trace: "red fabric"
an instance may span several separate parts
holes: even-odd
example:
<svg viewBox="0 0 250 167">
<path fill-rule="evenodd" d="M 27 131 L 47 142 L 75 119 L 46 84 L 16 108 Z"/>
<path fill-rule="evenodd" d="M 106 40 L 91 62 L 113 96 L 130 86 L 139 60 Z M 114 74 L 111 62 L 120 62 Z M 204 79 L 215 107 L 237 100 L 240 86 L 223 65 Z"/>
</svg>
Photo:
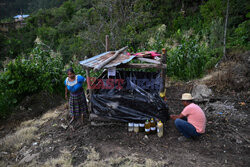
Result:
<svg viewBox="0 0 250 167">
<path fill-rule="evenodd" d="M 153 58 L 157 56 L 161 56 L 162 55 L 158 53 L 153 51 L 143 51 L 145 52 L 140 52 L 132 55 L 138 56 L 147 55 L 149 55 Z M 131 55 L 131 53 L 126 53 L 129 55 Z"/>
</svg>

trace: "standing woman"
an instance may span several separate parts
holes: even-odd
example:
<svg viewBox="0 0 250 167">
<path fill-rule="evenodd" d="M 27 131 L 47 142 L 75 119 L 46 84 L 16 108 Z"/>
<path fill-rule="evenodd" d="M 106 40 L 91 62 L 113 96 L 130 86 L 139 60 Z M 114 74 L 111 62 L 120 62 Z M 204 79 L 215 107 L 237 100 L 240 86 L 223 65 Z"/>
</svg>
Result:
<svg viewBox="0 0 250 167">
<path fill-rule="evenodd" d="M 85 94 L 82 86 L 86 79 L 83 76 L 79 75 L 75 75 L 75 73 L 72 68 L 71 68 L 67 70 L 67 74 L 68 76 L 64 82 L 65 86 L 65 97 L 68 101 L 68 90 L 70 93 L 69 103 L 70 113 L 72 117 L 72 118 L 71 122 L 77 118 L 77 117 L 81 116 L 81 121 L 83 124 L 83 113 L 87 111 L 87 104 Z"/>
</svg>

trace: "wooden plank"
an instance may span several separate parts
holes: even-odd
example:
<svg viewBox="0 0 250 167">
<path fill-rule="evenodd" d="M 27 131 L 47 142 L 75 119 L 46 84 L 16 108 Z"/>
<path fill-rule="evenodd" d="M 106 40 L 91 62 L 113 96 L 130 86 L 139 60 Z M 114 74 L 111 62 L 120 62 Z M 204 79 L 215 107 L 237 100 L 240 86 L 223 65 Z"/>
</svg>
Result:
<svg viewBox="0 0 250 167">
<path fill-rule="evenodd" d="M 107 64 L 116 58 L 121 52 L 125 51 L 128 47 L 127 45 L 126 47 L 124 47 L 117 51 L 116 52 L 114 55 L 104 61 L 100 64 L 95 67 L 94 70 L 95 71 L 99 70 Z"/>
<path fill-rule="evenodd" d="M 166 68 L 163 68 L 162 67 L 161 72 L 162 81 L 161 86 L 162 84 L 160 92 L 163 93 L 165 89 L 165 85 L 166 75 Z M 165 63 L 166 65 L 166 52 L 165 48 L 162 49 L 161 64 L 163 65 L 166 67 Z"/>
<path fill-rule="evenodd" d="M 91 113 L 91 103 L 92 93 L 93 89 L 92 91 L 91 87 L 90 83 L 91 85 L 90 80 L 90 73 L 89 69 L 86 70 L 87 80 L 87 88 L 89 92 L 89 99 L 88 97 L 89 103 L 88 108 L 88 112 Z"/>
<path fill-rule="evenodd" d="M 95 114 L 91 113 L 89 116 L 89 120 L 92 121 L 97 121 L 108 122 L 112 122 L 112 120 L 111 120 L 107 118 L 101 117 Z M 115 121 L 113 121 L 113 122 L 114 122 Z"/>
<path fill-rule="evenodd" d="M 147 58 L 137 58 L 138 60 L 150 63 L 159 64 L 161 64 L 161 62 L 159 62 L 159 61 Z"/>
<path fill-rule="evenodd" d="M 127 125 L 124 123 L 109 122 L 97 122 L 91 121 L 90 125 L 93 126 L 97 126 L 95 127 L 102 126 L 100 127 L 105 126 L 119 126 L 123 127 Z"/>
<path fill-rule="evenodd" d="M 138 64 L 133 63 L 129 64 L 122 64 L 116 67 L 119 68 L 137 68 L 141 69 L 154 68 L 161 69 L 166 67 L 166 64 L 162 65 L 163 64 Z"/>
</svg>

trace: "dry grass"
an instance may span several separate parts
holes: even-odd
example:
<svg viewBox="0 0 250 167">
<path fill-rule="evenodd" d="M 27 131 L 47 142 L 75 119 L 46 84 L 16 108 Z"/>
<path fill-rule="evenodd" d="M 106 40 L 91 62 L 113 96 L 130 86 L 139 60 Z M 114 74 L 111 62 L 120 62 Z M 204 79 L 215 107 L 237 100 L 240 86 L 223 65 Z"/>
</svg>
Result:
<svg viewBox="0 0 250 167">
<path fill-rule="evenodd" d="M 61 113 L 56 110 L 53 111 L 50 111 L 44 114 L 41 118 L 43 120 L 50 120 L 50 119 L 58 117 L 58 115 Z"/>
<path fill-rule="evenodd" d="M 14 151 L 20 149 L 23 144 L 28 143 L 33 139 L 36 137 L 35 134 L 39 127 L 49 120 L 54 118 L 58 116 L 60 113 L 56 110 L 54 111 L 50 111 L 46 113 L 39 119 L 35 119 L 26 121 L 22 123 L 21 124 L 18 128 L 16 132 L 14 134 L 10 134 L 6 136 L 0 140 L 0 146 L 1 150 L 9 152 L 10 151 Z"/>
<path fill-rule="evenodd" d="M 32 119 L 34 120 L 29 120 L 22 123 L 21 124 L 19 128 L 17 129 L 19 129 L 30 126 L 34 126 L 38 127 L 42 125 L 50 119 L 45 120 L 47 119 Z"/>
<path fill-rule="evenodd" d="M 211 72 L 206 76 L 199 80 L 198 79 L 199 83 L 209 85 L 209 87 L 213 87 L 213 89 L 219 92 L 220 92 L 232 89 L 232 90 L 241 91 L 248 87 L 248 85 L 249 81 L 247 75 L 249 72 L 249 70 L 246 65 L 245 62 L 227 61 L 228 62 L 221 63 L 217 70 Z"/>
<path fill-rule="evenodd" d="M 90 149 L 87 149 L 91 152 L 90 153 L 89 155 L 88 153 L 87 160 L 96 161 L 100 160 L 100 157 L 99 152 L 98 154 L 92 146 Z"/>
<path fill-rule="evenodd" d="M 72 158 L 71 153 L 67 150 L 63 150 L 60 155 L 56 158 L 52 158 L 47 160 L 46 162 L 42 164 L 38 162 L 35 160 L 34 160 L 29 164 L 25 166 L 29 167 L 35 167 L 33 166 L 39 167 L 37 166 L 42 167 L 73 167 L 72 162 Z"/>
<path fill-rule="evenodd" d="M 38 119 L 34 119 L 23 122 L 17 129 L 16 132 L 5 136 L 4 138 L 0 139 L 0 147 L 1 151 L 9 153 L 11 152 L 13 153 L 20 150 L 23 145 L 27 145 L 28 144 L 39 136 L 39 133 L 38 135 L 34 134 L 38 131 L 38 128 L 48 121 L 57 117 L 61 114 L 58 110 L 51 110 L 46 113 L 40 118 Z M 45 164 L 43 165 L 48 166 L 56 166 L 56 164 L 60 164 L 62 166 L 71 166 L 71 156 L 68 152 L 64 151 L 59 158 L 50 160 Z M 0 166 L 6 166 L 7 164 L 6 163 L 8 162 L 0 161 Z M 38 166 L 35 161 L 31 163 L 35 166 Z"/>
<path fill-rule="evenodd" d="M 23 122 L 14 134 L 7 135 L 6 137 L 0 140 L 0 147 L 2 151 L 11 152 L 15 152 L 19 150 L 23 145 L 29 143 L 36 138 L 35 134 L 40 126 L 41 126 L 46 122 L 59 116 L 60 112 L 56 111 L 50 111 L 45 114 L 39 119 L 35 119 Z M 114 158 L 101 159 L 99 153 L 92 147 L 83 147 L 86 151 L 88 153 L 87 158 L 83 163 L 77 166 L 84 167 L 104 167 L 108 166 L 109 167 L 114 166 L 125 167 L 129 166 L 136 167 L 141 167 L 166 166 L 166 162 L 157 162 L 151 159 L 138 158 L 138 155 L 134 154 L 129 156 Z M 28 166 L 32 166 L 55 167 L 59 166 L 66 167 L 72 167 L 72 156 L 70 152 L 66 150 L 62 150 L 60 155 L 56 158 L 49 159 L 43 164 L 41 164 L 34 159 Z M 50 142 L 49 140 L 47 141 L 41 141 L 41 145 L 45 145 Z M 0 161 L 0 166 L 7 166 L 6 162 Z"/>
<path fill-rule="evenodd" d="M 12 150 L 12 151 L 20 149 L 20 147 L 25 143 L 29 143 L 34 137 L 35 139 L 35 135 L 34 133 L 39 129 L 36 127 L 26 127 L 17 131 L 13 134 L 8 135 L 2 139 L 0 141 L 0 146 L 2 150 L 8 151 Z"/>
<path fill-rule="evenodd" d="M 72 157 L 70 152 L 66 150 L 62 150 L 64 151 L 61 151 L 61 155 L 57 158 L 51 159 L 47 161 L 44 165 L 41 166 L 45 167 L 56 167 L 60 166 L 65 167 L 72 167 Z"/>
<path fill-rule="evenodd" d="M 90 153 L 87 156 L 87 158 L 84 163 L 80 164 L 79 167 L 102 167 L 106 165 L 104 163 L 100 161 L 100 157 L 99 153 L 95 151 L 95 149 L 91 147 L 89 148 L 84 147 L 84 149 L 85 149 Z"/>
<path fill-rule="evenodd" d="M 37 120 L 33 119 L 31 120 L 25 121 L 20 124 L 20 128 L 27 127 L 33 125 L 35 124 L 33 123 Z"/>
<path fill-rule="evenodd" d="M 116 158 L 103 159 L 105 160 L 100 159 L 100 156 L 98 152 L 96 152 L 94 148 L 87 148 L 87 149 L 89 152 L 87 158 L 84 163 L 80 164 L 79 167 L 113 167 L 111 166 L 128 167 L 164 167 L 168 165 L 168 163 L 164 161 L 155 161 L 151 159 L 142 159 L 144 160 L 140 161 L 137 155 L 135 154 L 128 156 Z"/>
<path fill-rule="evenodd" d="M 106 164 L 108 164 L 108 166 L 114 166 L 125 167 L 129 166 L 134 167 L 142 167 L 146 165 L 139 163 L 139 159 L 137 158 L 135 154 L 131 155 L 133 156 L 129 156 L 117 158 L 116 159 L 112 158 L 104 161 L 106 161 Z"/>
<path fill-rule="evenodd" d="M 151 159 L 139 159 L 137 154 L 133 154 L 130 156 L 121 157 L 115 158 L 101 159 L 99 154 L 94 148 L 90 147 L 91 148 L 84 147 L 89 153 L 85 162 L 77 166 L 82 167 L 111 167 L 115 166 L 124 167 L 163 167 L 168 166 L 168 163 L 164 161 L 155 161 Z M 72 167 L 72 156 L 70 152 L 66 150 L 62 150 L 60 155 L 56 158 L 49 159 L 43 164 L 42 165 L 38 163 L 34 160 L 28 165 L 26 166 L 31 167 L 35 166 L 50 167 L 56 167 L 60 166 L 65 167 Z M 1 166 L 1 161 L 0 164 Z"/>
<path fill-rule="evenodd" d="M 168 166 L 168 162 L 164 161 L 155 161 L 151 159 L 146 159 L 145 166 L 148 167 L 163 167 Z"/>
<path fill-rule="evenodd" d="M 0 166 L 3 167 L 7 166 L 7 162 L 1 161 L 0 162 Z"/>
<path fill-rule="evenodd" d="M 23 122 L 21 124 L 19 128 L 19 129 L 30 126 L 34 126 L 38 127 L 43 125 L 45 123 L 51 119 L 55 118 L 59 116 L 60 112 L 59 113 L 56 109 L 55 111 L 49 111 L 43 115 L 40 119 L 34 119 Z"/>
</svg>

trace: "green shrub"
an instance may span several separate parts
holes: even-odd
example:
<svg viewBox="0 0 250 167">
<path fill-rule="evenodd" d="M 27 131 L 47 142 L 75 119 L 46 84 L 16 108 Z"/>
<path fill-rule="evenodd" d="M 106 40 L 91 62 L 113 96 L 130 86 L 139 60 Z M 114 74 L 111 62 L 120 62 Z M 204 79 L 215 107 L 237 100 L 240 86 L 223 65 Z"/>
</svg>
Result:
<svg viewBox="0 0 250 167">
<path fill-rule="evenodd" d="M 37 30 L 37 33 L 38 37 L 46 43 L 48 44 L 49 42 L 49 45 L 53 48 L 58 45 L 58 39 L 59 35 L 56 29 L 51 27 L 41 26 L 43 27 L 39 27 Z"/>
<path fill-rule="evenodd" d="M 153 31 L 152 35 L 148 41 L 147 45 L 147 49 L 150 50 L 158 50 L 156 51 L 161 52 L 162 48 L 164 48 L 164 42 L 165 38 L 166 26 L 167 25 L 164 24 L 160 25 L 156 27 L 154 27 L 154 33 Z"/>
<path fill-rule="evenodd" d="M 204 20 L 204 24 L 205 26 L 209 26 L 212 21 L 219 18 L 223 18 L 224 17 L 224 13 L 226 6 L 224 2 L 220 0 L 208 0 L 208 1 L 204 3 L 204 4 L 200 6 L 200 12 Z"/>
<path fill-rule="evenodd" d="M 8 64 L 4 72 L 0 73 L 0 106 L 1 110 L 0 113 L 0 117 L 6 117 L 8 114 L 12 106 L 14 106 L 26 96 L 44 90 L 53 93 L 57 92 L 63 89 L 63 82 L 65 74 L 63 72 L 63 68 L 64 66 L 62 62 L 62 58 L 58 55 L 54 55 L 48 50 L 44 50 L 41 45 L 39 45 L 33 49 L 28 58 L 26 58 L 23 56 L 19 56 Z"/>
<path fill-rule="evenodd" d="M 198 40 L 196 39 L 188 39 L 186 40 L 182 40 L 180 44 L 175 48 L 171 49 L 168 53 L 167 60 L 167 75 L 178 79 L 185 80 L 193 79 L 199 77 L 201 77 L 204 73 L 207 67 L 207 63 L 210 62 L 210 57 L 207 53 L 207 50 L 205 45 L 204 44 L 200 44 Z"/>
<path fill-rule="evenodd" d="M 250 24 L 250 20 L 248 20 L 244 22 L 237 27 L 234 31 L 232 35 L 229 39 L 229 47 L 233 48 L 244 49 L 249 50 L 250 48 L 249 35 L 250 31 L 249 30 Z"/>
</svg>

